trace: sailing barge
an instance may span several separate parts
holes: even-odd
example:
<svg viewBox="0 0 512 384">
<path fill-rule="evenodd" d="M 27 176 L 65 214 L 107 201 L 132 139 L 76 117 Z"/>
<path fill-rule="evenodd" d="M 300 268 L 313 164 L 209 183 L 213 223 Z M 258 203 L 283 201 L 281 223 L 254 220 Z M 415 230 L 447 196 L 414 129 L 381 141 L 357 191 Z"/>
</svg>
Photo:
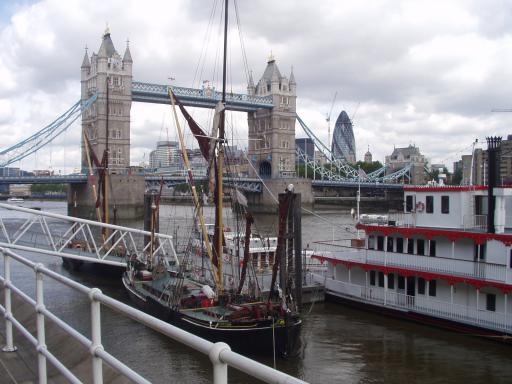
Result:
<svg viewBox="0 0 512 384">
<path fill-rule="evenodd" d="M 169 93 L 185 166 L 188 174 L 188 182 L 194 202 L 195 222 L 202 235 L 214 283 L 214 288 L 194 280 L 186 274 L 185 267 L 192 251 L 191 246 L 177 268 L 171 268 L 165 257 L 149 255 L 137 255 L 128 261 L 128 267 L 123 276 L 123 282 L 132 299 L 150 314 L 190 332 L 215 342 L 227 342 L 236 352 L 289 356 L 298 352 L 300 344 L 302 278 L 300 224 L 300 195 L 293 193 L 293 186 L 280 196 L 279 213 L 279 231 L 270 292 L 265 298 L 244 287 L 250 258 L 249 248 L 251 232 L 252 216 L 246 212 L 245 249 L 238 287 L 225 287 L 223 265 L 225 245 L 223 218 L 223 184 L 225 139 L 226 61 L 228 7 L 226 1 L 224 7 L 223 99 L 217 105 L 211 134 L 207 135 L 187 112 L 170 88 Z M 199 197 L 194 182 L 185 145 L 184 135 L 176 112 L 177 103 L 198 143 L 202 154 L 209 164 L 209 176 L 215 209 L 214 235 L 210 237 L 207 230 Z M 279 288 L 277 285 L 279 271 Z"/>
</svg>

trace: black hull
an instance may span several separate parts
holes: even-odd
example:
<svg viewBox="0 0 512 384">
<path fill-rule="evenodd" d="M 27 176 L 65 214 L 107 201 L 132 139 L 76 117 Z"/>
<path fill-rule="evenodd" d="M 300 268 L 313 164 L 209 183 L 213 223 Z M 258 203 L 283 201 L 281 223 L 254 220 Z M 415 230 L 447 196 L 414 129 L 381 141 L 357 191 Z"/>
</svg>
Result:
<svg viewBox="0 0 512 384">
<path fill-rule="evenodd" d="M 162 304 L 151 297 L 142 295 L 131 287 L 123 278 L 124 284 L 128 291 L 130 297 L 134 303 L 147 313 L 193 334 L 213 342 L 226 342 L 235 352 L 246 354 L 254 354 L 272 356 L 275 348 L 276 356 L 285 357 L 296 356 L 300 351 L 301 345 L 300 341 L 301 319 L 290 319 L 289 326 L 279 325 L 272 327 L 271 322 L 261 323 L 254 327 L 243 327 L 215 328 L 205 321 L 201 321 L 189 316 L 183 312 L 174 310 Z"/>
</svg>

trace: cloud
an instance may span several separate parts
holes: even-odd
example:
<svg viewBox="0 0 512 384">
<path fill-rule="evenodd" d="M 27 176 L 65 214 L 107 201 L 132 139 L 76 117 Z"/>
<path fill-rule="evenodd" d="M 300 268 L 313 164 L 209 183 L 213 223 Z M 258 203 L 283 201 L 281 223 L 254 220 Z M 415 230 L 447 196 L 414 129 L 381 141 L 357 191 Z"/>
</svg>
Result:
<svg viewBox="0 0 512 384">
<path fill-rule="evenodd" d="M 351 116 L 357 110 L 354 123 L 358 159 L 362 157 L 368 145 L 376 158 L 382 160 L 394 147 L 414 143 L 434 162 L 460 155 L 460 149 L 469 146 L 476 137 L 483 139 L 488 134 L 507 135 L 511 114 L 491 114 L 493 108 L 510 107 L 509 91 L 512 87 L 512 27 L 506 22 L 511 16 L 512 10 L 502 1 L 457 0 L 448 2 L 394 1 L 363 2 L 334 0 L 318 2 L 289 0 L 275 1 L 238 1 L 239 16 L 249 68 L 244 67 L 235 12 L 230 8 L 229 86 L 236 92 L 245 92 L 246 70 L 252 70 L 256 82 L 263 72 L 271 50 L 283 74 L 289 75 L 292 65 L 298 85 L 298 113 L 323 141 L 327 142 L 327 125 L 325 118 L 336 90 L 338 94 L 331 119 L 332 125 L 343 108 Z M 206 79 L 220 88 L 221 66 L 220 55 L 222 44 L 220 2 L 150 0 L 146 1 L 44 0 L 36 2 L 21 1 L 1 8 L 0 30 L 0 138 L 3 147 L 16 143 L 49 123 L 79 99 L 80 66 L 86 43 L 90 53 L 98 50 L 107 21 L 116 47 L 122 55 L 129 37 L 134 66 L 134 80 L 165 83 L 173 76 L 179 86 L 198 86 Z M 168 107 L 134 104 L 132 108 L 132 163 L 137 164 L 154 148 L 157 141 L 175 129 Z M 23 163 L 26 167 L 76 167 L 80 163 L 70 164 L 70 153 L 79 158 L 79 124 L 75 124 L 64 137 L 55 142 L 53 149 Z M 246 137 L 247 127 L 245 115 L 236 114 L 231 127 L 238 136 Z M 204 125 L 208 126 L 209 111 L 194 111 Z M 297 123 L 297 137 L 304 136 Z M 67 155 L 57 154 L 58 148 Z"/>
</svg>

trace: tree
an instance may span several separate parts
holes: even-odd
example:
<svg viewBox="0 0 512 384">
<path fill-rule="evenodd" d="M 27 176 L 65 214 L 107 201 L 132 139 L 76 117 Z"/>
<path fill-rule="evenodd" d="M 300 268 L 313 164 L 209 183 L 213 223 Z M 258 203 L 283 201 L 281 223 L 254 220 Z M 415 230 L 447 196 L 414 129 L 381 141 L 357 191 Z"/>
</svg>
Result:
<svg viewBox="0 0 512 384">
<path fill-rule="evenodd" d="M 463 176 L 462 168 L 457 168 L 459 169 L 456 169 L 451 178 L 450 184 L 453 185 L 461 185 L 462 180 Z"/>
<path fill-rule="evenodd" d="M 375 171 L 383 167 L 382 163 L 381 163 L 378 161 L 374 161 L 371 163 L 367 163 L 362 161 L 358 161 L 356 164 L 356 166 L 361 168 L 367 174 Z"/>
</svg>

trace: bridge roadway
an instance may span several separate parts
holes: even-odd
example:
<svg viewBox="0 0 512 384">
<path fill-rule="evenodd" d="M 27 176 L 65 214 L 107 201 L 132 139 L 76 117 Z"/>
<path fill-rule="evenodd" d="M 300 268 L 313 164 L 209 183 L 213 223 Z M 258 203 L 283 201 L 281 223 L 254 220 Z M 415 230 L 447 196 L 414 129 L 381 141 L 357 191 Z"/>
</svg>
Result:
<svg viewBox="0 0 512 384">
<path fill-rule="evenodd" d="M 213 88 L 205 87 L 198 89 L 172 86 L 174 93 L 185 106 L 189 106 L 207 108 L 215 108 L 216 104 L 222 99 L 222 94 Z M 270 109 L 274 108 L 272 96 L 261 96 L 233 93 L 227 93 L 226 98 L 226 109 L 229 110 L 245 112 L 253 112 L 259 109 Z M 169 86 L 165 85 L 137 82 L 132 82 L 132 101 L 162 104 L 171 104 L 168 92 Z"/>
<path fill-rule="evenodd" d="M 10 176 L 0 177 L 0 185 L 15 184 L 79 184 L 87 182 L 87 175 L 83 174 L 73 174 L 69 175 L 37 176 Z M 186 183 L 186 176 L 166 176 L 154 175 L 145 175 L 146 188 L 158 190 L 161 180 L 167 188 Z M 260 179 L 252 178 L 237 178 L 225 177 L 224 180 L 226 185 L 230 186 L 234 185 L 247 192 L 256 193 L 263 193 L 263 184 Z M 360 185 L 356 182 L 346 181 L 313 180 L 312 183 L 313 188 L 321 188 L 325 187 L 334 188 L 356 188 Z M 386 190 L 399 190 L 403 188 L 403 184 L 374 183 L 376 182 L 368 183 L 363 182 L 360 184 L 361 189 Z M 207 182 L 207 176 L 197 176 L 193 178 L 198 182 Z"/>
</svg>

